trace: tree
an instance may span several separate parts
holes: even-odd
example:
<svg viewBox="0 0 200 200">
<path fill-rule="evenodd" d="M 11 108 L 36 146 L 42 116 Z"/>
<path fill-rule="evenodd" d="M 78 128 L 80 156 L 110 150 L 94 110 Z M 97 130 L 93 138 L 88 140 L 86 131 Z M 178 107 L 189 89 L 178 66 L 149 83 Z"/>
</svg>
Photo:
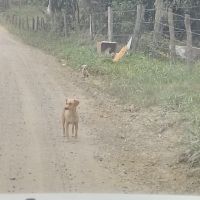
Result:
<svg viewBox="0 0 200 200">
<path fill-rule="evenodd" d="M 79 7 L 78 0 L 48 0 L 47 5 L 48 5 L 47 9 L 47 13 L 50 15 L 52 26 L 53 24 L 53 28 L 52 30 L 56 32 L 66 32 L 66 23 L 72 30 L 73 26 L 73 22 L 78 22 L 79 24 L 80 20 Z"/>
</svg>

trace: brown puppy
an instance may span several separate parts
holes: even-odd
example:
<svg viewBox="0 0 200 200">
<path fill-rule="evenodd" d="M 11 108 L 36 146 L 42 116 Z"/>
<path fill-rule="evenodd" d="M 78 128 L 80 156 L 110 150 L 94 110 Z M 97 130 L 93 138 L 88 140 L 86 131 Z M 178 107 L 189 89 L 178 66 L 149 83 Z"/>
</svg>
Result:
<svg viewBox="0 0 200 200">
<path fill-rule="evenodd" d="M 79 118 L 78 114 L 76 110 L 76 108 L 79 104 L 79 101 L 75 99 L 66 99 L 66 104 L 63 113 L 62 117 L 63 129 L 63 135 L 68 137 L 69 139 L 69 126 L 71 123 L 72 127 L 72 136 L 75 136 L 76 139 L 77 138 L 78 130 L 78 126 Z M 75 129 L 75 135 L 74 134 L 74 127 Z"/>
<path fill-rule="evenodd" d="M 87 69 L 87 65 L 83 65 L 81 66 L 82 70 L 82 74 L 83 78 L 89 77 L 89 73 Z"/>
</svg>

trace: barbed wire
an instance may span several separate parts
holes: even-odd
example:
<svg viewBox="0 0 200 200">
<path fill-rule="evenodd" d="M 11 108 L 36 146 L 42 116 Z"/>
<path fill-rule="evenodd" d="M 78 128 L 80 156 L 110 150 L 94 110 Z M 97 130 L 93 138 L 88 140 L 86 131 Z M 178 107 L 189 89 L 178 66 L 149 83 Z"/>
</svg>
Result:
<svg viewBox="0 0 200 200">
<path fill-rule="evenodd" d="M 200 21 L 200 19 L 196 18 L 190 18 L 190 20 L 195 21 Z"/>
<path fill-rule="evenodd" d="M 175 42 L 180 43 L 186 45 L 186 43 L 187 41 L 184 42 L 180 40 L 177 40 L 175 37 L 174 41 L 177 41 Z M 162 35 L 168 38 L 169 40 L 170 38 L 170 36 L 166 34 L 162 33 Z M 161 34 L 161 33 L 160 32 L 160 34 Z"/>
<path fill-rule="evenodd" d="M 134 23 L 129 21 L 124 21 L 122 22 L 113 22 L 113 25 L 118 25 L 125 24 L 125 23 L 134 25 Z"/>
<path fill-rule="evenodd" d="M 162 25 L 174 28 L 174 29 L 182 31 L 187 31 L 184 29 L 182 29 L 171 26 L 168 24 L 167 24 L 160 22 L 155 21 L 155 22 L 160 24 L 161 25 Z M 200 36 L 200 33 L 192 32 L 194 31 L 189 31 L 189 33 L 193 33 L 192 34 Z"/>
<path fill-rule="evenodd" d="M 117 34 L 112 36 L 115 37 L 125 37 L 123 36 L 131 37 L 129 36 L 133 35 L 133 33 L 127 34 L 129 33 L 125 34 Z"/>
<path fill-rule="evenodd" d="M 200 6 L 190 6 L 188 7 L 176 7 L 174 8 L 181 9 L 187 9 L 200 8 Z"/>
<path fill-rule="evenodd" d="M 159 24 L 170 28 L 171 27 L 169 24 L 161 22 L 154 21 L 146 22 L 146 21 L 142 23 L 147 24 L 159 23 Z M 133 24 L 134 26 L 134 22 L 128 21 L 125 21 L 121 22 L 114 22 L 113 25 L 127 24 Z M 187 30 L 179 28 L 175 27 L 173 27 L 175 30 L 175 32 L 184 32 Z M 200 33 L 198 33 L 193 30 L 189 33 L 192 33 L 194 35 L 200 36 Z M 79 23 L 80 26 L 89 26 L 89 24 L 87 23 Z M 175 16 L 179 16 L 183 18 L 185 18 L 185 16 L 173 13 Z M 200 21 L 200 19 L 194 18 L 189 18 L 192 20 Z M 129 35 L 127 34 L 119 34 L 117 35 L 114 36 L 120 36 Z M 131 11 L 137 11 L 135 10 L 127 10 L 128 12 Z M 67 23 L 66 25 L 72 25 L 71 23 Z M 176 21 L 184 21 L 182 20 L 173 20 Z M 146 9 L 149 10 L 155 10 L 153 9 Z M 104 24 L 106 23 L 102 23 L 102 27 Z M 163 11 L 167 12 L 166 10 Z M 89 23 L 89 18 L 88 21 Z M 198 31 L 197 29 L 196 31 Z"/>
<path fill-rule="evenodd" d="M 190 6 L 185 6 L 187 7 L 183 6 L 177 6 L 174 8 L 181 9 L 189 9 L 196 8 L 200 8 L 200 5 L 192 5 Z M 101 8 L 104 8 L 108 6 L 108 3 L 101 3 L 99 4 L 103 7 Z M 120 5 L 118 4 L 114 5 L 113 3 L 111 7 L 116 6 L 120 7 Z M 137 8 L 137 4 L 136 4 L 132 6 L 134 7 L 132 8 Z M 154 9 L 155 11 L 155 8 L 151 8 Z"/>
<path fill-rule="evenodd" d="M 174 16 L 178 16 L 182 18 L 185 18 L 185 15 L 181 15 L 179 14 L 173 13 Z M 191 18 L 190 16 L 190 20 L 196 21 L 200 21 L 200 19 L 196 18 Z M 168 13 L 169 12 L 165 9 L 163 9 L 161 10 Z M 199 6 L 199 8 L 200 8 L 200 7 Z"/>
<path fill-rule="evenodd" d="M 174 30 L 175 33 L 180 33 L 185 32 L 185 31 Z M 166 30 L 165 30 L 164 32 L 171 32 Z"/>
<path fill-rule="evenodd" d="M 187 7 L 183 6 L 175 6 L 176 9 L 187 9 L 200 8 L 200 5 L 196 5 L 194 6 L 185 6 Z M 108 4 L 106 3 L 101 3 L 100 6 L 101 4 L 102 8 L 104 8 L 108 6 Z M 133 8 L 137 8 L 137 4 L 136 3 L 133 7 Z M 110 7 L 116 6 L 120 7 L 119 3 L 118 5 L 113 5 Z M 154 8 L 149 8 L 149 10 L 157 10 Z"/>
<path fill-rule="evenodd" d="M 111 12 L 116 13 L 120 13 L 133 12 L 137 12 L 137 10 L 122 10 L 124 11 L 120 10 L 114 10 Z"/>
<path fill-rule="evenodd" d="M 171 27 L 173 26 L 168 25 L 170 24 L 155 21 L 153 22 L 143 22 L 144 24 L 148 24 L 159 23 L 159 24 L 167 27 Z M 129 21 L 122 21 L 124 22 L 119 22 L 113 23 L 113 27 L 115 25 L 127 24 L 125 23 L 132 24 L 134 27 L 134 23 Z M 186 30 L 184 29 L 179 28 L 175 27 L 172 28 L 176 29 L 173 31 L 176 32 L 186 32 Z M 82 23 L 77 24 L 81 26 L 85 26 L 89 27 L 89 23 Z M 193 31 L 189 32 L 195 35 L 200 36 L 200 33 L 198 33 Z M 131 35 L 129 34 L 117 34 L 119 35 L 115 35 L 113 36 L 118 36 L 118 37 L 120 36 Z M 106 25 L 105 27 L 106 23 L 101 23 L 102 28 L 104 25 L 104 28 L 108 27 Z M 66 23 L 66 25 L 70 25 L 74 26 L 73 25 L 72 23 Z M 88 21 L 89 22 L 89 18 Z"/>
<path fill-rule="evenodd" d="M 151 46 L 150 44 L 145 46 L 148 47 L 151 51 L 160 55 L 161 56 L 168 58 L 170 58 L 169 53 L 169 48 L 165 48 L 166 51 L 167 49 L 167 53 L 162 52 L 158 50 L 157 51 L 153 44 Z"/>
<path fill-rule="evenodd" d="M 155 54 L 159 54 L 161 56 L 169 59 L 170 57 L 170 48 L 165 46 L 162 46 L 160 50 L 157 48 L 153 46 L 153 42 L 152 45 L 150 40 L 149 43 L 146 44 L 145 42 L 145 46 L 149 48 L 149 50 L 152 50 L 150 51 L 157 53 Z M 128 38 L 134 34 L 132 33 L 128 33 L 124 34 L 114 34 L 113 37 L 124 37 L 124 36 Z M 179 44 L 183 44 L 185 47 L 186 45 L 185 43 L 187 42 L 183 42 L 179 40 L 175 39 L 175 41 Z M 168 39 L 169 39 L 169 35 L 162 33 L 164 32 L 158 32 L 167 38 Z M 84 23 L 83 25 L 85 25 Z"/>
<path fill-rule="evenodd" d="M 137 10 L 133 9 L 129 9 L 131 10 L 115 10 L 111 11 L 114 13 L 112 14 L 118 13 L 122 13 L 133 12 L 137 12 Z M 92 13 L 92 15 L 97 15 L 102 14 L 107 15 L 107 10 L 103 11 Z M 186 16 L 182 15 L 176 13 L 173 13 L 173 16 L 181 17 L 181 18 L 185 19 L 185 17 Z M 195 21 L 200 21 L 200 19 L 196 18 L 190 18 L 190 20 Z M 155 11 L 155 9 L 145 9 L 145 12 L 151 11 Z M 161 10 L 167 13 L 169 12 L 165 9 L 163 9 Z M 182 20 L 174 20 L 175 22 L 179 22 L 179 21 L 181 22 Z M 199 7 L 200 9 L 200 6 Z"/>
<path fill-rule="evenodd" d="M 155 11 L 157 9 L 154 8 L 152 9 L 145 9 L 145 11 Z"/>
<path fill-rule="evenodd" d="M 154 21 L 154 23 L 159 23 L 161 25 L 174 28 L 175 30 L 175 32 L 186 32 L 186 30 L 184 29 L 173 27 L 166 23 L 165 23 Z M 194 32 L 195 31 L 191 31 L 189 32 L 195 35 L 200 36 L 200 33 Z M 145 21 L 144 23 L 146 23 Z M 153 23 L 152 21 L 151 23 Z M 149 22 L 148 21 L 148 23 L 149 23 Z"/>
</svg>

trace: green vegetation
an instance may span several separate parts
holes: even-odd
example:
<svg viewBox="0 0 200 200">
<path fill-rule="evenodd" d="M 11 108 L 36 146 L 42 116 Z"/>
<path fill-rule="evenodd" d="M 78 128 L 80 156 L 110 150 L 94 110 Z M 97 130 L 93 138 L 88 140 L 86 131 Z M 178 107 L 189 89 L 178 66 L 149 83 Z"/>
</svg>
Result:
<svg viewBox="0 0 200 200">
<path fill-rule="evenodd" d="M 127 97 L 125 101 L 133 102 L 141 106 L 146 106 L 163 105 L 186 112 L 192 110 L 196 111 L 197 106 L 200 99 L 199 93 L 198 95 L 200 74 L 199 64 L 195 65 L 191 72 L 188 67 L 182 63 L 177 61 L 177 64 L 170 64 L 169 61 L 150 58 L 147 56 L 141 53 L 132 54 L 128 55 L 118 63 L 113 63 L 111 59 L 103 56 L 102 57 L 97 54 L 94 43 L 85 37 L 77 35 L 69 38 L 58 37 L 52 33 L 20 31 L 9 26 L 9 30 L 20 36 L 25 42 L 31 45 L 42 49 L 53 55 L 54 55 L 61 59 L 65 59 L 70 66 L 78 69 L 83 64 L 87 64 L 91 73 L 94 75 L 102 75 L 102 78 L 106 78 L 108 86 L 107 90 L 113 94 L 121 98 Z"/>
</svg>

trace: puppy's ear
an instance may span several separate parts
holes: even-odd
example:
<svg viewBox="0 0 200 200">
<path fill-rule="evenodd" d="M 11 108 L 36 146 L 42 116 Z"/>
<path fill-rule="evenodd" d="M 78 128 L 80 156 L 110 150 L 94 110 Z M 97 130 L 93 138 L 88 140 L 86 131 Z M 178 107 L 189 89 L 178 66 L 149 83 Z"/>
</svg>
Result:
<svg viewBox="0 0 200 200">
<path fill-rule="evenodd" d="M 74 100 L 74 105 L 77 106 L 79 105 L 79 101 L 78 100 Z"/>
<path fill-rule="evenodd" d="M 68 99 L 66 99 L 66 105 L 68 103 Z"/>
</svg>

